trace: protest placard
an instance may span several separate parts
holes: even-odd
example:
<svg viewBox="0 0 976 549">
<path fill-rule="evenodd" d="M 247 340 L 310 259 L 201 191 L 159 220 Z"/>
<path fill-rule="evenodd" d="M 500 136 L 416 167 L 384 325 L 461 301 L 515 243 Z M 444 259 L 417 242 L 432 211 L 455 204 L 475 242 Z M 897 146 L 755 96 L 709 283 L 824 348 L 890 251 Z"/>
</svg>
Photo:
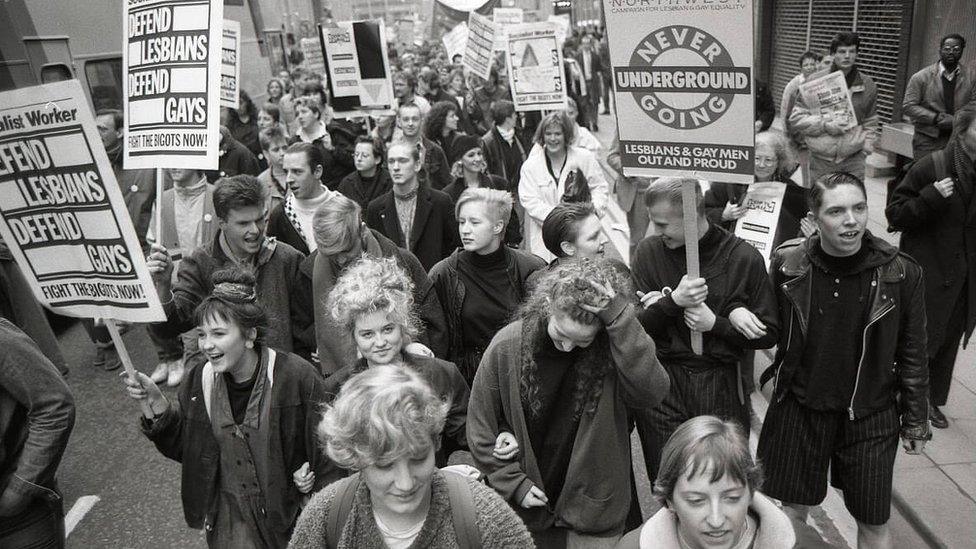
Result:
<svg viewBox="0 0 976 549">
<path fill-rule="evenodd" d="M 510 82 L 513 100 L 516 111 L 531 111 L 564 109 L 566 104 L 566 90 L 562 59 L 561 46 L 557 39 L 557 25 L 551 21 L 518 25 L 509 27 L 506 52 L 510 74 Z"/>
<path fill-rule="evenodd" d="M 133 322 L 163 321 L 165 317 L 145 264 L 141 249 L 115 176 L 102 144 L 81 85 L 77 79 L 0 93 L 0 232 L 39 301 L 58 314 L 86 318 L 101 317 Z"/>
<path fill-rule="evenodd" d="M 239 98 L 240 66 L 240 22 L 229 20 L 224 20 L 222 34 L 221 65 L 220 100 L 221 106 L 237 109 Z"/>
<path fill-rule="evenodd" d="M 336 116 L 343 118 L 361 116 L 365 113 L 376 113 L 391 112 L 394 107 L 392 76 L 386 44 L 386 29 L 382 20 L 369 21 L 341 22 L 332 27 L 323 27 L 321 31 L 326 53 L 325 62 L 329 77 L 327 83 L 331 105 Z"/>
<path fill-rule="evenodd" d="M 749 243 L 759 251 L 766 263 L 767 270 L 770 265 L 770 259 L 778 226 L 779 214 L 782 209 L 787 183 L 775 182 L 759 182 L 751 184 L 746 195 L 743 200 L 743 204 L 748 208 L 747 213 L 736 221 L 734 234 Z"/>
<path fill-rule="evenodd" d="M 128 0 L 124 5 L 125 37 L 123 47 L 123 69 L 126 86 L 123 101 L 125 124 L 124 166 L 128 169 L 140 168 L 173 167 L 196 169 L 216 169 L 219 157 L 219 109 L 223 2 L 219 0 Z"/>
<path fill-rule="evenodd" d="M 508 28 L 514 26 L 519 25 L 524 23 L 524 11 L 520 8 L 493 8 L 492 13 L 492 20 L 496 28 L 496 33 L 493 47 L 495 51 L 505 51 L 506 47 Z"/>
<path fill-rule="evenodd" d="M 469 15 L 468 26 L 468 39 L 462 61 L 463 65 L 467 67 L 475 74 L 483 79 L 488 80 L 492 63 L 492 54 L 494 45 L 496 29 L 494 23 L 489 19 L 471 10 Z"/>
<path fill-rule="evenodd" d="M 466 22 L 461 22 L 448 32 L 442 36 L 442 41 L 449 59 L 453 60 L 455 55 L 463 55 L 468 37 L 468 27 Z"/>
<path fill-rule="evenodd" d="M 413 44 L 416 37 L 415 22 L 413 19 L 398 19 L 396 23 L 395 41 L 399 51 L 404 51 L 405 48 Z"/>
<path fill-rule="evenodd" d="M 265 43 L 267 47 L 270 66 L 272 74 L 276 77 L 282 71 L 288 71 L 288 64 L 287 51 L 285 47 L 284 36 L 282 31 L 278 29 L 264 30 Z"/>
<path fill-rule="evenodd" d="M 799 88 L 804 104 L 811 112 L 832 120 L 845 130 L 858 125 L 851 96 L 843 72 L 838 70 L 818 77 L 815 76 L 800 84 Z"/>
<path fill-rule="evenodd" d="M 629 176 L 683 176 L 728 182 L 749 183 L 753 181 L 754 112 L 753 85 L 753 0 L 731 0 L 727 2 L 658 2 L 636 3 L 625 0 L 604 0 L 623 172 Z"/>
<path fill-rule="evenodd" d="M 304 56 L 305 69 L 319 75 L 325 76 L 326 72 L 323 53 L 320 38 L 315 37 L 311 38 L 302 38 L 300 41 L 300 47 Z"/>
</svg>

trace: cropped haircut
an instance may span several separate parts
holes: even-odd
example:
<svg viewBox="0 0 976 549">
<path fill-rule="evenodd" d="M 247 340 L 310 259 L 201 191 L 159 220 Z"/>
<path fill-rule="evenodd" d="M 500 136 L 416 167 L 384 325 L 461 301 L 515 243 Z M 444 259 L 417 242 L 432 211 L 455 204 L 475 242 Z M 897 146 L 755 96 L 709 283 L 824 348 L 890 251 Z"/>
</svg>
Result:
<svg viewBox="0 0 976 549">
<path fill-rule="evenodd" d="M 322 104 L 320 100 L 309 96 L 302 96 L 295 99 L 294 104 L 296 111 L 300 107 L 308 108 L 317 114 L 317 116 L 321 116 L 322 112 Z"/>
<path fill-rule="evenodd" d="M 260 110 L 265 112 L 272 118 L 275 123 L 281 123 L 280 114 L 280 109 L 278 105 L 274 103 L 269 102 L 265 102 L 262 106 Z"/>
<path fill-rule="evenodd" d="M 941 38 L 940 43 L 940 48 L 944 46 L 945 42 L 950 39 L 954 39 L 960 42 L 961 47 L 965 50 L 966 45 L 966 41 L 964 37 L 957 33 L 952 33 L 946 35 Z"/>
<path fill-rule="evenodd" d="M 263 150 L 270 150 L 271 146 L 276 143 L 283 143 L 287 144 L 288 139 L 285 135 L 281 127 L 276 125 L 262 130 L 259 133 L 259 143 Z"/>
<path fill-rule="evenodd" d="M 243 333 L 252 328 L 257 331 L 257 343 L 263 342 L 269 325 L 268 314 L 257 298 L 256 276 L 251 268 L 236 266 L 214 272 L 211 278 L 213 288 L 208 296 L 204 298 L 194 311 L 194 319 L 197 326 L 216 320 L 231 322 L 239 327 Z"/>
<path fill-rule="evenodd" d="M 417 78 L 412 71 L 408 70 L 402 70 L 395 73 L 391 81 L 401 80 L 412 90 L 416 89 L 417 82 Z"/>
<path fill-rule="evenodd" d="M 558 257 L 567 257 L 561 245 L 564 242 L 573 242 L 578 238 L 580 224 L 589 217 L 596 214 L 595 208 L 591 202 L 564 203 L 560 202 L 546 217 L 542 227 L 542 236 L 546 249 Z"/>
<path fill-rule="evenodd" d="M 662 177 L 652 182 L 645 194 L 645 206 L 650 209 L 655 204 L 661 201 L 666 201 L 674 208 L 683 211 L 682 194 L 682 187 L 684 183 L 693 182 L 695 186 L 696 208 L 699 218 L 703 217 L 705 213 L 704 203 L 701 189 L 697 179 L 677 177 Z"/>
<path fill-rule="evenodd" d="M 385 147 L 383 142 L 381 139 L 368 135 L 362 135 L 357 137 L 354 145 L 363 144 L 369 144 L 372 148 L 374 157 L 379 158 L 381 162 L 385 157 Z"/>
<path fill-rule="evenodd" d="M 407 340 L 413 340 L 419 332 L 419 322 L 413 311 L 413 283 L 405 270 L 398 265 L 395 258 L 376 258 L 365 256 L 345 269 L 330 292 L 327 299 L 327 308 L 333 322 L 351 336 L 354 331 L 356 321 L 363 316 L 377 312 L 384 312 L 389 319 L 400 327 Z"/>
<path fill-rule="evenodd" d="M 859 51 L 859 36 L 856 32 L 844 31 L 842 32 L 838 32 L 832 39 L 830 44 L 829 51 L 832 54 L 836 53 L 837 49 L 840 47 L 855 46 Z"/>
<path fill-rule="evenodd" d="M 807 50 L 800 56 L 798 62 L 798 66 L 802 68 L 803 62 L 807 59 L 811 59 L 819 63 L 823 56 L 811 50 Z"/>
<path fill-rule="evenodd" d="M 335 193 L 317 208 L 313 215 L 312 226 L 318 252 L 325 255 L 332 255 L 351 249 L 356 239 L 361 238 L 361 209 L 358 203 L 342 194 Z"/>
<path fill-rule="evenodd" d="M 396 111 L 396 115 L 398 118 L 404 109 L 416 109 L 421 120 L 421 125 L 423 125 L 425 118 L 424 114 L 420 106 L 413 102 L 409 102 L 399 106 Z"/>
<path fill-rule="evenodd" d="M 845 172 L 833 172 L 822 175 L 814 181 L 809 190 L 808 197 L 808 203 L 809 209 L 815 216 L 819 214 L 819 209 L 823 203 L 823 197 L 827 190 L 833 189 L 841 185 L 853 185 L 860 189 L 864 196 L 867 197 L 865 186 L 862 180 L 852 174 Z"/>
<path fill-rule="evenodd" d="M 248 207 L 256 207 L 263 208 L 267 203 L 269 191 L 267 186 L 255 177 L 250 175 L 242 174 L 219 179 L 215 184 L 212 195 L 215 214 L 222 220 L 227 220 L 230 211 Z"/>
<path fill-rule="evenodd" d="M 494 124 L 497 126 L 503 123 L 516 112 L 513 101 L 501 99 L 492 103 L 490 107 L 490 114 Z"/>
<path fill-rule="evenodd" d="M 455 217 L 459 217 L 462 206 L 468 203 L 480 203 L 484 204 L 487 211 L 493 222 L 502 222 L 504 228 L 509 222 L 514 203 L 511 193 L 501 190 L 486 188 L 468 188 L 462 192 L 457 201 L 455 208 Z"/>
<path fill-rule="evenodd" d="M 718 482 L 726 476 L 748 488 L 751 494 L 761 488 L 763 477 L 762 468 L 751 456 L 747 438 L 742 428 L 737 422 L 703 414 L 688 420 L 681 424 L 664 445 L 658 475 L 651 492 L 662 505 L 672 500 L 676 484 L 683 474 L 689 481 L 700 474 L 708 474 L 710 483 Z"/>
<path fill-rule="evenodd" d="M 100 109 L 95 113 L 96 118 L 100 116 L 112 116 L 114 126 L 116 131 L 123 131 L 124 127 L 124 113 L 118 109 Z"/>
<path fill-rule="evenodd" d="M 391 142 L 386 148 L 387 155 L 395 147 L 407 147 L 411 152 L 411 156 L 415 162 L 421 162 L 421 152 L 419 144 L 415 145 L 402 139 L 398 139 Z"/>
<path fill-rule="evenodd" d="M 327 456 L 341 468 L 358 471 L 374 465 L 385 466 L 405 457 L 420 456 L 438 448 L 450 403 L 441 400 L 427 382 L 411 369 L 401 366 L 383 365 L 369 368 L 349 378 L 331 406 L 327 406 L 317 429 L 319 440 Z"/>
<path fill-rule="evenodd" d="M 308 165 L 311 172 L 314 172 L 319 165 L 324 171 L 326 167 L 323 150 L 315 144 L 302 142 L 295 142 L 286 149 L 285 154 L 295 154 L 302 153 L 304 154 Z"/>
<path fill-rule="evenodd" d="M 565 145 L 567 149 L 576 139 L 576 126 L 575 121 L 571 120 L 566 111 L 554 111 L 545 116 L 539 124 L 536 130 L 533 140 L 537 145 L 545 146 L 545 132 L 550 126 L 557 125 L 563 130 Z"/>
</svg>

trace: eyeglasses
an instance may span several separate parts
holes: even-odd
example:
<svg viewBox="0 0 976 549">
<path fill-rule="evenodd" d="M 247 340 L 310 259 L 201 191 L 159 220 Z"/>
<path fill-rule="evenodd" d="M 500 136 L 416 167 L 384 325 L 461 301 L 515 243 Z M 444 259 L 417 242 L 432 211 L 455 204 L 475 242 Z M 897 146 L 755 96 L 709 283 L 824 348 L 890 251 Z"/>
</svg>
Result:
<svg viewBox="0 0 976 549">
<path fill-rule="evenodd" d="M 945 46 L 941 48 L 941 50 L 946 52 L 959 53 L 963 51 L 963 47 L 959 46 Z"/>
</svg>

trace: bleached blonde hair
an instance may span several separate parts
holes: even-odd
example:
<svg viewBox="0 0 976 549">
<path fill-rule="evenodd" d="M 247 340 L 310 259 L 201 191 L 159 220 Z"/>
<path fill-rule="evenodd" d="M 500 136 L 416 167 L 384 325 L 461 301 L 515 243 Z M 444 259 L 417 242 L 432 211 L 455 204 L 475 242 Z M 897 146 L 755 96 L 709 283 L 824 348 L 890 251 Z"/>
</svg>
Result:
<svg viewBox="0 0 976 549">
<path fill-rule="evenodd" d="M 427 454 L 432 448 L 437 451 L 450 404 L 441 400 L 427 382 L 411 369 L 401 366 L 383 365 L 372 367 L 350 378 L 344 385 L 334 403 L 326 408 L 317 430 L 320 442 L 327 456 L 342 468 L 359 471 L 373 465 L 385 466 L 403 457 Z"/>
<path fill-rule="evenodd" d="M 405 338 L 405 343 L 411 341 L 417 336 L 419 323 L 413 311 L 414 302 L 412 293 L 414 285 L 407 273 L 399 266 L 394 258 L 377 258 L 365 256 L 348 267 L 339 278 L 328 297 L 327 308 L 334 322 L 348 333 L 352 334 L 356 322 L 360 317 L 379 311 L 385 312 L 389 320 L 400 326 Z"/>
</svg>

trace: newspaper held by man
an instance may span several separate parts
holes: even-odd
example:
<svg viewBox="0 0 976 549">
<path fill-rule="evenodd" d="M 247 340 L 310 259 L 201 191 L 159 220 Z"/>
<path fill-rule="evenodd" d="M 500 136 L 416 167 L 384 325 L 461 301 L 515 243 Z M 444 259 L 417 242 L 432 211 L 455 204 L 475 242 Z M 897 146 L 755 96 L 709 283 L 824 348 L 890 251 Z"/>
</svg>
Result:
<svg viewBox="0 0 976 549">
<path fill-rule="evenodd" d="M 840 71 L 835 71 L 818 76 L 815 75 L 800 85 L 800 92 L 806 105 L 812 113 L 818 113 L 821 117 L 833 119 L 842 129 L 847 130 L 858 124 L 854 111 L 854 107 L 844 74 Z"/>
</svg>

